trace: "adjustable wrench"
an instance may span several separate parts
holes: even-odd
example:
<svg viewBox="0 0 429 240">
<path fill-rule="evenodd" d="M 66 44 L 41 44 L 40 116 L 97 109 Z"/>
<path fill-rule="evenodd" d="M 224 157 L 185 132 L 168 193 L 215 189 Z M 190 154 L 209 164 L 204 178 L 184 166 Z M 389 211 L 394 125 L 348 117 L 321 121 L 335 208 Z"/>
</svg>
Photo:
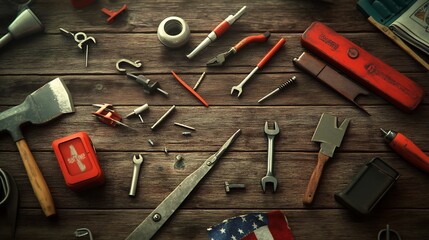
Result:
<svg viewBox="0 0 429 240">
<path fill-rule="evenodd" d="M 274 147 L 274 139 L 276 135 L 280 132 L 279 126 L 278 126 L 277 122 L 274 122 L 274 129 L 269 129 L 268 126 L 268 122 L 265 122 L 265 125 L 264 130 L 268 140 L 268 154 L 267 171 L 266 176 L 265 176 L 261 179 L 261 183 L 263 191 L 265 192 L 266 190 L 266 183 L 272 183 L 273 185 L 273 191 L 275 192 L 277 188 L 277 179 L 274 177 L 273 172 Z"/>
<path fill-rule="evenodd" d="M 133 170 L 133 174 L 132 178 L 131 187 L 129 192 L 129 196 L 135 196 L 136 189 L 138 180 L 139 172 L 140 172 L 141 164 L 142 164 L 144 159 L 143 158 L 141 154 L 137 155 L 134 155 L 133 158 L 134 167 Z"/>
</svg>

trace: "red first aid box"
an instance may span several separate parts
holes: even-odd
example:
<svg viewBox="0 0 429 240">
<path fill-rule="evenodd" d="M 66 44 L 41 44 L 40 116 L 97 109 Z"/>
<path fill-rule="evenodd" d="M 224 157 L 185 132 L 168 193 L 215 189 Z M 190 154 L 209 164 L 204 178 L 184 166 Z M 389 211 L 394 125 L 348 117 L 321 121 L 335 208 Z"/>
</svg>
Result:
<svg viewBox="0 0 429 240">
<path fill-rule="evenodd" d="M 100 185 L 104 183 L 105 179 L 96 156 L 95 150 L 89 137 L 86 132 L 79 132 L 63 138 L 54 140 L 52 145 L 64 178 L 67 185 L 71 190 L 78 191 Z"/>
</svg>

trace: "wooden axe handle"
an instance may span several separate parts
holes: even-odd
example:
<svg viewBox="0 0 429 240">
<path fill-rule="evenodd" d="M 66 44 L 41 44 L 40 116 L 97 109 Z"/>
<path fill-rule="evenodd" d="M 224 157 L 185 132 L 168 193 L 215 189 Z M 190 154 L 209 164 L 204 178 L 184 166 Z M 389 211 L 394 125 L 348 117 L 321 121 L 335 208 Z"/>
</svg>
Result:
<svg viewBox="0 0 429 240">
<path fill-rule="evenodd" d="M 45 180 L 31 152 L 25 139 L 18 140 L 16 143 L 25 167 L 28 176 L 34 192 L 41 206 L 44 214 L 48 217 L 56 214 L 56 212 L 52 196 Z"/>
<path fill-rule="evenodd" d="M 325 154 L 319 152 L 318 155 L 318 161 L 316 167 L 313 172 L 312 174 L 306 190 L 305 194 L 303 198 L 303 203 L 306 205 L 310 205 L 313 201 L 315 193 L 317 189 L 320 178 L 325 164 L 329 159 L 331 157 L 324 155 Z"/>
</svg>

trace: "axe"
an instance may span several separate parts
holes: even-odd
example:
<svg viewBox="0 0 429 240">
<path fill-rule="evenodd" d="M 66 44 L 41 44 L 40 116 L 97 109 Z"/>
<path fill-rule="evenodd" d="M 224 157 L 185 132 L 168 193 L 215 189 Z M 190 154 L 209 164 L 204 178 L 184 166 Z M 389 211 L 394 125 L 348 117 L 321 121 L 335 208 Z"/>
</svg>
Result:
<svg viewBox="0 0 429 240">
<path fill-rule="evenodd" d="M 312 174 L 303 199 L 303 203 L 306 205 L 310 205 L 312 203 L 325 164 L 329 159 L 333 157 L 334 152 L 337 147 L 340 147 L 343 138 L 350 121 L 350 119 L 345 119 L 342 123 L 338 129 L 337 124 L 337 117 L 324 113 L 323 113 L 320 119 L 317 127 L 312 138 L 312 142 L 320 142 L 320 150 L 318 154 L 318 161 L 315 169 Z"/>
<path fill-rule="evenodd" d="M 74 112 L 74 106 L 69 91 L 66 86 L 60 78 L 56 78 L 29 95 L 22 103 L 5 111 L 0 114 L 0 131 L 6 131 L 10 133 L 14 141 L 15 141 L 34 192 L 41 206 L 44 213 L 47 217 L 51 216 L 55 214 L 55 207 L 51 194 L 44 178 L 29 148 L 27 143 L 22 134 L 20 127 L 23 123 L 42 124 L 47 122 L 65 113 L 69 113 Z"/>
</svg>

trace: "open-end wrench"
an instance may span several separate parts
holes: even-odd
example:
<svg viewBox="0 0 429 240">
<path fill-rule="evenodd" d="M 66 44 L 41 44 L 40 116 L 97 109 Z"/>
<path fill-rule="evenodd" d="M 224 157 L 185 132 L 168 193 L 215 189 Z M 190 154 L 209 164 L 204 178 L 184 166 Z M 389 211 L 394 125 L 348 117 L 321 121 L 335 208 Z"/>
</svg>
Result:
<svg viewBox="0 0 429 240">
<path fill-rule="evenodd" d="M 131 187 L 129 192 L 129 196 L 135 196 L 136 189 L 138 180 L 139 172 L 140 172 L 141 164 L 142 164 L 144 159 L 143 158 L 141 154 L 137 155 L 134 155 L 133 158 L 133 165 L 134 163 L 133 174 L 132 178 Z"/>
<path fill-rule="evenodd" d="M 273 168 L 274 148 L 274 139 L 276 135 L 280 132 L 280 129 L 277 123 L 278 122 L 274 122 L 274 129 L 269 129 L 268 126 L 268 122 L 265 122 L 265 125 L 264 130 L 268 140 L 268 156 L 267 171 L 266 176 L 265 176 L 261 179 L 261 183 L 263 191 L 265 192 L 266 190 L 266 184 L 268 183 L 272 183 L 273 185 L 273 191 L 275 192 L 277 188 L 277 179 L 274 177 L 273 172 Z"/>
<path fill-rule="evenodd" d="M 257 65 L 247 76 L 239 85 L 235 86 L 232 87 L 231 91 L 231 95 L 233 95 L 234 91 L 237 91 L 238 92 L 237 97 L 241 97 L 240 96 L 242 92 L 242 88 L 247 81 L 251 78 L 258 69 L 262 68 L 271 57 L 285 44 L 286 40 L 283 38 L 281 38 L 262 59 Z"/>
</svg>

